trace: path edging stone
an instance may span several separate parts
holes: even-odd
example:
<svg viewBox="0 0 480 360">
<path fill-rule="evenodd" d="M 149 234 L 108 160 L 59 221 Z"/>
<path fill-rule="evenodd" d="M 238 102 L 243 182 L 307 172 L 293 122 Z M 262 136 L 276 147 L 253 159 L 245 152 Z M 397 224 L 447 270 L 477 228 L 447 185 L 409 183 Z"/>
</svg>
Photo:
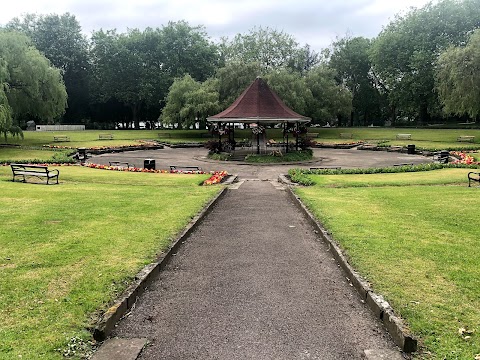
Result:
<svg viewBox="0 0 480 360">
<path fill-rule="evenodd" d="M 397 346 L 403 351 L 407 353 L 415 352 L 417 349 L 417 342 L 416 338 L 412 336 L 399 317 L 397 317 L 388 302 L 384 300 L 382 296 L 374 293 L 370 286 L 352 267 L 338 245 L 294 192 L 290 186 L 287 186 L 287 192 L 295 204 L 304 214 L 315 230 L 325 243 L 329 244 L 329 250 L 344 271 L 348 280 L 357 291 L 362 299 L 369 307 L 376 317 L 381 321 L 392 337 Z"/>
<path fill-rule="evenodd" d="M 227 190 L 226 186 L 196 215 L 171 244 L 169 248 L 158 258 L 156 262 L 146 265 L 135 277 L 132 283 L 117 300 L 101 317 L 97 323 L 93 331 L 93 336 L 96 341 L 104 341 L 111 333 L 115 327 L 116 323 L 133 307 L 139 297 L 146 289 L 158 276 L 174 253 L 176 253 L 181 245 L 185 240 L 196 228 L 200 222 L 212 209 L 215 204 L 223 197 Z"/>
</svg>

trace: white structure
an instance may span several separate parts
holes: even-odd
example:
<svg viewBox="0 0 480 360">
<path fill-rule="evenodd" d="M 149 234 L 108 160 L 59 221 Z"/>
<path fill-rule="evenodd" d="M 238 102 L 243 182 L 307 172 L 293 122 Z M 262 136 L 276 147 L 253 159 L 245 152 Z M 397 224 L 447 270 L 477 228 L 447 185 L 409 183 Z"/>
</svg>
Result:
<svg viewBox="0 0 480 360">
<path fill-rule="evenodd" d="M 36 131 L 81 131 L 85 130 L 85 125 L 36 125 Z"/>
</svg>

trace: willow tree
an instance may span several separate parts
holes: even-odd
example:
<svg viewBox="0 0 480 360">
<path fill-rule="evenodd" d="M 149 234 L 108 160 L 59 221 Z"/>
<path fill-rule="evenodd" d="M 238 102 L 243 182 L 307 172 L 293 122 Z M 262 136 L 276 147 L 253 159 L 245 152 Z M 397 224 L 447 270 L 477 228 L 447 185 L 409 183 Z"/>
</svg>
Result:
<svg viewBox="0 0 480 360">
<path fill-rule="evenodd" d="M 436 75 L 437 87 L 438 93 L 445 112 L 460 115 L 468 114 L 471 117 L 479 121 L 480 117 L 480 30 L 475 30 L 465 47 L 451 47 L 441 54 L 439 58 Z"/>
<path fill-rule="evenodd" d="M 0 59 L 2 63 L 3 80 L 2 91 L 4 95 L 0 101 L 3 105 L 4 121 L 8 117 L 4 114 L 10 113 L 14 125 L 20 125 L 32 118 L 45 123 L 52 123 L 65 113 L 67 94 L 60 71 L 52 66 L 49 60 L 34 47 L 28 37 L 20 33 L 0 31 Z"/>
</svg>

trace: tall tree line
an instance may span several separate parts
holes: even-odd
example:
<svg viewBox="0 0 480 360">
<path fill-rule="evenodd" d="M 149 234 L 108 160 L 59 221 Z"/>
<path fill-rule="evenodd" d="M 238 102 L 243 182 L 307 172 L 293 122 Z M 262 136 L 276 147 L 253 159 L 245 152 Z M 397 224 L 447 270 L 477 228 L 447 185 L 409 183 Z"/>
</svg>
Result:
<svg viewBox="0 0 480 360">
<path fill-rule="evenodd" d="M 478 120 L 480 111 L 478 107 L 478 30 L 480 26 L 480 0 L 444 0 L 397 16 L 373 39 L 348 36 L 338 39 L 319 54 L 306 45 L 300 45 L 292 35 L 274 29 L 257 27 L 244 34 L 238 34 L 231 39 L 225 38 L 216 43 L 210 40 L 203 26 L 192 26 L 185 21 L 171 22 L 158 28 L 132 29 L 122 34 L 112 30 L 95 30 L 89 39 L 85 37 L 74 15 L 27 15 L 12 20 L 0 33 L 0 84 L 0 123 L 4 132 L 31 119 L 41 122 L 85 123 L 88 127 L 139 126 L 140 121 L 152 126 L 158 121 L 188 127 L 225 108 L 258 76 L 263 76 L 288 106 L 322 124 L 329 122 L 344 126 L 391 125 L 418 125 L 441 122 L 449 118 Z M 22 60 L 24 64 L 41 59 L 50 72 L 44 72 L 43 81 L 51 86 L 35 87 L 33 78 L 28 87 L 12 78 L 12 63 Z M 6 37 L 17 37 L 27 50 L 24 58 L 6 55 L 18 50 Z M 35 96 L 51 100 L 43 103 L 48 111 L 35 103 Z"/>
</svg>

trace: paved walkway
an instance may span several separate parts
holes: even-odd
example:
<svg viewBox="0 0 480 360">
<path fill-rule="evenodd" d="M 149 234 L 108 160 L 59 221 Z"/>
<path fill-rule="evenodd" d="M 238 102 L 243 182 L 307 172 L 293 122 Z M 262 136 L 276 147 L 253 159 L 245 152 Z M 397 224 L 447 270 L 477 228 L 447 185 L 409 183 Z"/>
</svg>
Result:
<svg viewBox="0 0 480 360">
<path fill-rule="evenodd" d="M 285 174 L 292 165 L 259 166 L 224 162 L 212 162 L 207 159 L 205 149 L 167 149 L 129 152 L 96 156 L 90 161 L 107 165 L 109 161 L 127 161 L 141 168 L 145 158 L 155 159 L 157 169 L 168 169 L 169 165 L 199 165 L 205 170 L 226 170 L 239 176 L 239 182 L 233 185 L 187 240 L 159 278 L 139 300 L 130 315 L 120 322 L 113 335 L 128 339 L 148 339 L 149 343 L 138 359 L 364 359 L 390 359 L 397 358 L 390 353 L 397 349 L 379 322 L 361 301 L 330 254 L 324 243 L 320 242 L 313 229 L 289 199 L 281 184 L 276 181 L 279 174 Z M 348 167 L 376 167 L 404 163 L 429 162 L 426 157 L 399 153 L 325 149 L 314 149 L 315 161 L 295 167 L 333 166 Z"/>
<path fill-rule="evenodd" d="M 279 174 L 286 174 L 291 167 L 341 167 L 343 168 L 391 166 L 395 164 L 406 163 L 417 163 L 431 162 L 431 157 L 430 159 L 420 155 L 411 155 L 394 152 L 360 150 L 352 149 L 330 149 L 324 148 L 314 149 L 315 160 L 301 165 L 256 165 L 242 164 L 235 162 L 225 162 L 211 161 L 207 159 L 207 150 L 203 148 L 196 148 L 176 149 L 166 148 L 161 150 L 133 151 L 118 153 L 113 153 L 96 156 L 88 161 L 108 165 L 108 161 L 127 161 L 137 167 L 143 167 L 143 160 L 149 158 L 156 160 L 156 169 L 169 169 L 169 165 L 200 166 L 204 171 L 225 170 L 232 174 L 237 174 L 245 178 L 252 178 L 276 180 Z"/>
<path fill-rule="evenodd" d="M 242 179 L 236 189 L 230 189 L 184 244 L 159 278 L 139 300 L 131 314 L 118 325 L 114 335 L 124 338 L 147 338 L 150 342 L 138 359 L 363 359 L 365 350 L 396 349 L 391 340 L 348 282 L 329 252 L 288 197 L 282 186 L 278 182 Z"/>
</svg>

